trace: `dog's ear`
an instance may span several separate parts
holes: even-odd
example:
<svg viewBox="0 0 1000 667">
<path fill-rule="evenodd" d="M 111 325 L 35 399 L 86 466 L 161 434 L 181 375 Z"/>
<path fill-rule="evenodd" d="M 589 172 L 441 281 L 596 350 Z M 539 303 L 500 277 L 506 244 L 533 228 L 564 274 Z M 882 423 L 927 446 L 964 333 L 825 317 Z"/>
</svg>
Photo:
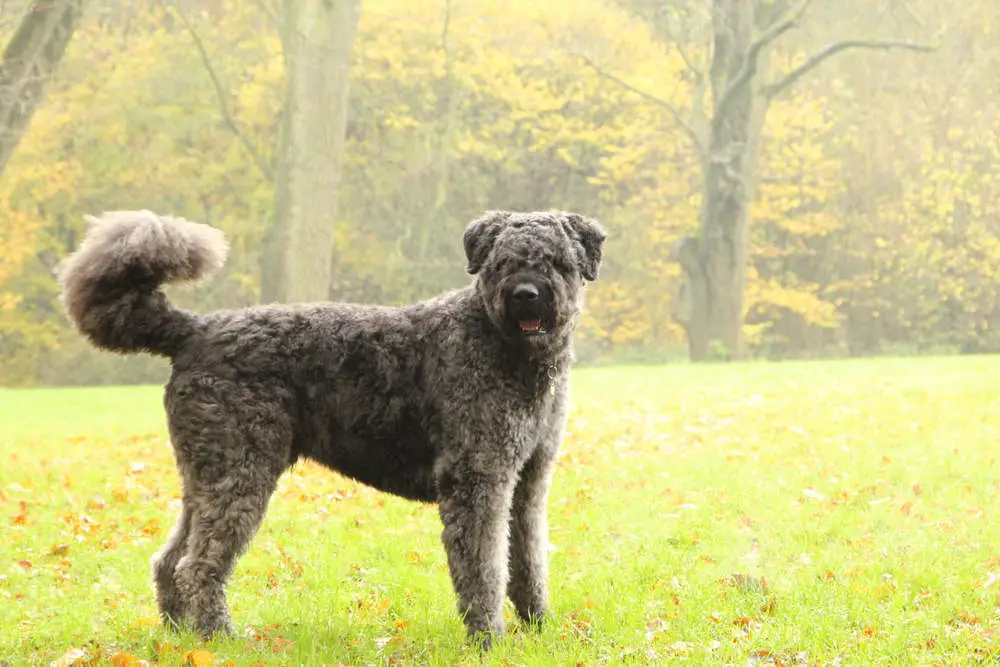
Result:
<svg viewBox="0 0 1000 667">
<path fill-rule="evenodd" d="M 464 249 L 468 262 L 467 271 L 471 274 L 476 274 L 481 268 L 487 258 L 498 235 L 504 224 L 511 215 L 509 211 L 487 211 L 484 216 L 469 223 L 464 233 L 463 239 Z"/>
<path fill-rule="evenodd" d="M 581 273 L 586 280 L 593 281 L 597 278 L 602 260 L 602 247 L 608 235 L 596 220 L 573 213 L 564 213 L 565 219 L 568 224 L 570 235 L 583 252 L 580 261 Z"/>
</svg>

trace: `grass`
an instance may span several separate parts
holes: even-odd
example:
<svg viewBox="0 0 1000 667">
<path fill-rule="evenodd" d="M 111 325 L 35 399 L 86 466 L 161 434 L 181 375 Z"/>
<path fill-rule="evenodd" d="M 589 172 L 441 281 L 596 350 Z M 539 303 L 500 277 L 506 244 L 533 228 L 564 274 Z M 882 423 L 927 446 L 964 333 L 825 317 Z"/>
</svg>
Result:
<svg viewBox="0 0 1000 667">
<path fill-rule="evenodd" d="M 223 664 L 481 664 L 552 665 L 645 664 L 826 664 L 945 665 L 998 660 L 1000 641 L 1000 522 L 996 521 L 1000 430 L 1000 358 L 943 358 L 801 363 L 584 369 L 575 373 L 575 404 L 550 500 L 552 617 L 540 634 L 511 623 L 509 639 L 484 658 L 465 645 L 438 537 L 440 527 L 434 508 L 381 495 L 309 464 L 285 475 L 261 531 L 238 567 L 228 591 L 239 639 L 201 644 L 191 635 L 165 631 L 157 623 L 147 560 L 163 541 L 177 511 L 178 482 L 165 436 L 159 387 L 0 391 L 0 662 L 42 665 L 61 657 L 129 664 L 129 657 L 164 664 Z"/>
</svg>

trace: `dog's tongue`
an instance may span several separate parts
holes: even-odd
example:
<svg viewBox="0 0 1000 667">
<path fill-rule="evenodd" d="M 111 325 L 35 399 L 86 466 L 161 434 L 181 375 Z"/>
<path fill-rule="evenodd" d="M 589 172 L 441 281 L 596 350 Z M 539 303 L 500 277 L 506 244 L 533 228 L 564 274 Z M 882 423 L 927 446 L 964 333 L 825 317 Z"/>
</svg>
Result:
<svg viewBox="0 0 1000 667">
<path fill-rule="evenodd" d="M 526 320 L 520 321 L 519 325 L 521 330 L 527 332 L 536 332 L 540 330 L 541 326 L 541 321 L 536 319 L 537 320 Z"/>
</svg>

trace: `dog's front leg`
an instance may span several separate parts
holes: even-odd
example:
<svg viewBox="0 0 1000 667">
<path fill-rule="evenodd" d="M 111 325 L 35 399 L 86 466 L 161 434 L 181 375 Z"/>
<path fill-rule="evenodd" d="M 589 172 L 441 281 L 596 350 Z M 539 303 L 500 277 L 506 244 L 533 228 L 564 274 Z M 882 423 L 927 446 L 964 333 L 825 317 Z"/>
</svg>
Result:
<svg viewBox="0 0 1000 667">
<path fill-rule="evenodd" d="M 568 409 L 567 379 L 564 375 L 558 380 L 557 397 L 552 411 L 545 422 L 536 448 L 522 469 L 514 492 L 510 523 L 510 547 L 508 595 L 513 603 L 519 617 L 525 622 L 540 625 L 547 613 L 548 601 L 548 552 L 547 499 L 555 460 L 564 432 Z"/>
<path fill-rule="evenodd" d="M 520 618 L 529 623 L 540 625 L 547 610 L 548 548 L 548 536 L 546 507 L 548 491 L 553 466 L 554 452 L 541 446 L 529 460 L 522 471 L 514 493 L 510 522 L 510 579 L 508 585 L 508 594 Z"/>
<path fill-rule="evenodd" d="M 438 472 L 439 511 L 444 528 L 442 535 L 452 580 L 458 597 L 459 608 L 470 636 L 487 648 L 505 631 L 502 607 L 508 580 L 508 525 L 514 482 L 508 470 L 485 473 L 474 471 L 460 463 Z"/>
</svg>

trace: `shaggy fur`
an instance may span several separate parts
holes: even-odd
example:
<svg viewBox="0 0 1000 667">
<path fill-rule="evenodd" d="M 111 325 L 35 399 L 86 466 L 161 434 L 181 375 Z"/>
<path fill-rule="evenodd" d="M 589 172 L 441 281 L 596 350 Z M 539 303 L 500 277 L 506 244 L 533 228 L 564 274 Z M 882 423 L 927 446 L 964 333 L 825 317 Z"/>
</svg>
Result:
<svg viewBox="0 0 1000 667">
<path fill-rule="evenodd" d="M 98 347 L 122 353 L 145 351 L 173 359 L 164 397 L 172 443 L 182 482 L 183 509 L 169 540 L 152 562 L 159 609 L 167 624 L 190 618 L 202 637 L 232 630 L 224 590 L 236 560 L 258 529 L 280 474 L 303 456 L 378 489 L 410 499 L 438 503 L 450 572 L 468 632 L 486 643 L 504 631 L 502 601 L 508 595 L 522 620 L 540 622 L 547 607 L 546 500 L 554 459 L 566 421 L 572 336 L 582 305 L 584 280 L 596 279 L 605 235 L 598 223 L 575 214 L 490 212 L 468 225 L 463 240 L 473 284 L 424 302 L 400 308 L 328 303 L 266 306 L 200 315 L 173 308 L 161 289 L 162 283 L 202 278 L 223 264 L 228 248 L 220 232 L 207 226 L 142 211 L 109 213 L 94 220 L 82 246 L 58 268 L 65 308 L 80 332 Z"/>
</svg>

